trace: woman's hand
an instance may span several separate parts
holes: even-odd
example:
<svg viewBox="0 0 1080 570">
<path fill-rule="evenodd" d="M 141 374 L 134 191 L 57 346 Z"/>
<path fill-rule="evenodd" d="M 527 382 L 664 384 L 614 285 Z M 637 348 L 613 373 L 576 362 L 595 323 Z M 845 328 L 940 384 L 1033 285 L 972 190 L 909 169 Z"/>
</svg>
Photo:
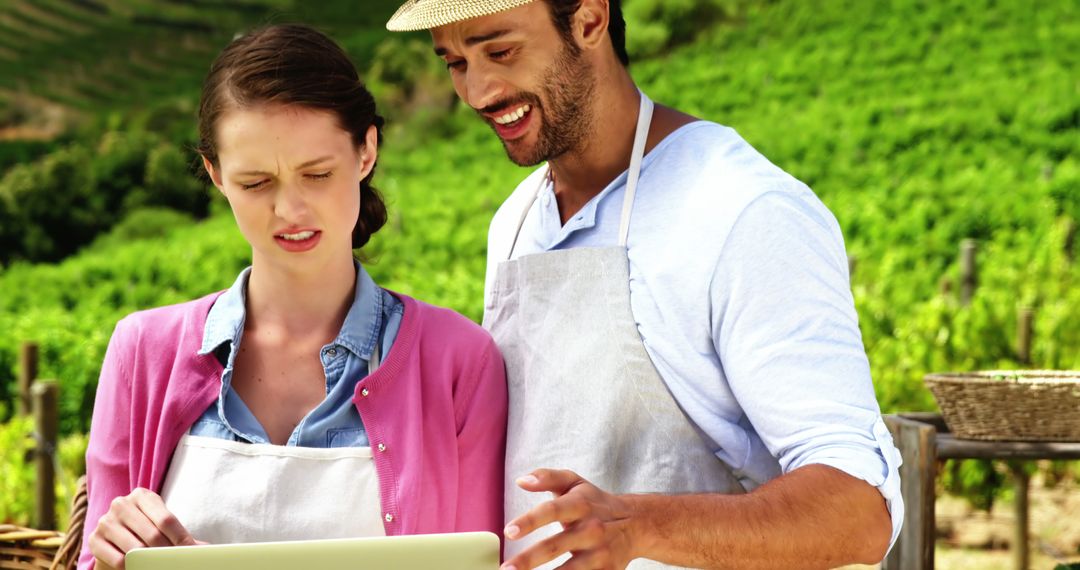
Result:
<svg viewBox="0 0 1080 570">
<path fill-rule="evenodd" d="M 143 488 L 137 488 L 128 495 L 113 500 L 108 511 L 102 516 L 96 528 L 89 536 L 89 549 L 94 556 L 99 570 L 110 568 L 123 570 L 125 554 L 135 548 L 194 545 L 198 543 L 170 511 L 166 509 L 164 502 L 158 494 Z"/>
</svg>

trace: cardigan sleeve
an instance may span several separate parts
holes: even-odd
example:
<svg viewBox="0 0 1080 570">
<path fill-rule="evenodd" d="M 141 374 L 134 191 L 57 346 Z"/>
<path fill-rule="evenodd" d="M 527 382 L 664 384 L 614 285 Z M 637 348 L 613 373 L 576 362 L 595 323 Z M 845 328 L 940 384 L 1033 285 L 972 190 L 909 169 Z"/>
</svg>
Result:
<svg viewBox="0 0 1080 570">
<path fill-rule="evenodd" d="M 494 342 L 485 335 L 486 342 L 476 365 L 470 368 L 469 373 L 475 383 L 471 395 L 465 395 L 455 406 L 458 412 L 458 486 L 457 531 L 490 531 L 502 538 L 503 516 L 504 465 L 507 412 L 507 388 L 503 360 Z"/>
<path fill-rule="evenodd" d="M 127 358 L 132 346 L 124 332 L 122 320 L 115 329 L 107 349 L 100 375 L 94 405 L 86 457 L 88 505 L 83 532 L 82 546 L 77 568 L 81 570 L 93 569 L 95 564 L 88 542 L 89 536 L 96 528 L 99 520 L 108 510 L 113 499 L 131 492 L 130 460 L 131 446 L 131 381 Z"/>
</svg>

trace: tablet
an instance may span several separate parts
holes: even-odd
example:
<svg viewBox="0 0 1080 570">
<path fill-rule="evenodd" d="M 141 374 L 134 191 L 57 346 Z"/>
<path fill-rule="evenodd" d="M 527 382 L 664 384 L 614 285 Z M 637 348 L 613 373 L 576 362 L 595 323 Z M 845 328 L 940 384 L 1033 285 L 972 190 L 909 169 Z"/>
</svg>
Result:
<svg viewBox="0 0 1080 570">
<path fill-rule="evenodd" d="M 497 570 L 500 563 L 500 540 L 491 532 L 462 533 L 256 543 L 134 549 L 126 555 L 125 563 L 127 570 L 186 570 L 196 568 L 204 570 L 231 570 L 251 568 L 266 570 L 383 570 L 387 569 L 406 570 Z"/>
</svg>

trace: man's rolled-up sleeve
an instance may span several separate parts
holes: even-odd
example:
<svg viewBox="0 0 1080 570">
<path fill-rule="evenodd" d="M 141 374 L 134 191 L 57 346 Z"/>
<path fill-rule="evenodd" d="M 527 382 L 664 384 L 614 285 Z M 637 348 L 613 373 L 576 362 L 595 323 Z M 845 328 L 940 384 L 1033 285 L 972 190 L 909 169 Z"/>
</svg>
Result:
<svg viewBox="0 0 1080 570">
<path fill-rule="evenodd" d="M 810 191 L 800 187 L 764 193 L 745 207 L 726 239 L 711 286 L 713 338 L 731 390 L 767 449 L 778 459 L 784 473 L 811 464 L 828 465 L 869 483 L 882 493 L 894 522 L 890 548 L 900 530 L 904 512 L 898 471 L 901 460 L 877 404 L 851 292 L 843 240 L 836 219 Z"/>
</svg>

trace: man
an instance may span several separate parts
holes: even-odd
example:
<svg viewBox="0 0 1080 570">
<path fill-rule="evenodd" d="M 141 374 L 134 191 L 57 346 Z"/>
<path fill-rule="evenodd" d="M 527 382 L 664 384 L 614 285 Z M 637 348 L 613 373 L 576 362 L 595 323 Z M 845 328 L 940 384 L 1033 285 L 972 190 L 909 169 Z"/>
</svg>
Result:
<svg viewBox="0 0 1080 570">
<path fill-rule="evenodd" d="M 507 464 L 506 513 L 507 559 L 502 568 L 658 568 L 665 567 L 814 568 L 881 561 L 903 520 L 898 475 L 899 456 L 879 415 L 850 291 L 843 242 L 836 220 L 807 187 L 769 163 L 732 130 L 653 103 L 638 90 L 628 73 L 619 0 L 410 0 L 386 25 L 391 30 L 431 29 L 435 53 L 445 61 L 458 95 L 495 129 L 512 161 L 520 165 L 547 164 L 525 180 L 500 208 L 490 227 L 484 322 L 505 355 L 510 393 Z"/>
</svg>

